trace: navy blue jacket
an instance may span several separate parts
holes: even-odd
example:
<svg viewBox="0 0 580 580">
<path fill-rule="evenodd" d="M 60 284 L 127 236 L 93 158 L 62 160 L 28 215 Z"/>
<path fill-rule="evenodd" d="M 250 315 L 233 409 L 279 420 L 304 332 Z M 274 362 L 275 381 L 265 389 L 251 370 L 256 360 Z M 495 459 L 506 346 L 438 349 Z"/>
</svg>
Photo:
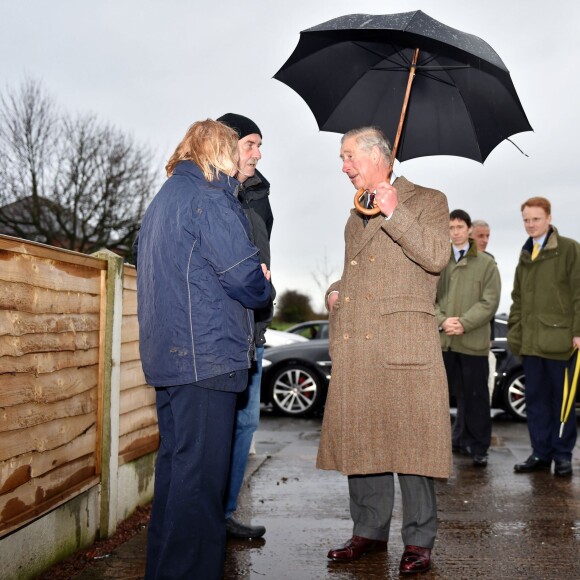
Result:
<svg viewBox="0 0 580 580">
<path fill-rule="evenodd" d="M 186 384 L 249 368 L 253 357 L 253 309 L 267 305 L 270 295 L 270 286 L 262 272 L 257 248 L 248 240 L 249 225 L 239 202 L 235 196 L 238 180 L 221 175 L 212 182 L 207 182 L 196 164 L 182 160 L 154 198 L 144 216 L 135 249 L 137 270 L 138 311 L 141 361 L 148 384 L 159 387 Z"/>
</svg>

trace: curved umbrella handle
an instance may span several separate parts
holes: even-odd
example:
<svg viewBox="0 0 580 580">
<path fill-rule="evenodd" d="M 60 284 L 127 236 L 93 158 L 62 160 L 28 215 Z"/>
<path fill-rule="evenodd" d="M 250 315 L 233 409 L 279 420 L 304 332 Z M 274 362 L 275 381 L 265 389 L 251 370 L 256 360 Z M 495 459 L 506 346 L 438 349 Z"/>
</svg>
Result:
<svg viewBox="0 0 580 580">
<path fill-rule="evenodd" d="M 376 201 L 373 202 L 373 208 L 367 208 L 362 205 L 360 201 L 364 195 L 366 190 L 364 188 L 360 188 L 356 193 L 354 197 L 354 205 L 356 210 L 360 213 L 366 216 L 372 216 L 377 215 L 382 210 L 376 205 Z"/>
</svg>

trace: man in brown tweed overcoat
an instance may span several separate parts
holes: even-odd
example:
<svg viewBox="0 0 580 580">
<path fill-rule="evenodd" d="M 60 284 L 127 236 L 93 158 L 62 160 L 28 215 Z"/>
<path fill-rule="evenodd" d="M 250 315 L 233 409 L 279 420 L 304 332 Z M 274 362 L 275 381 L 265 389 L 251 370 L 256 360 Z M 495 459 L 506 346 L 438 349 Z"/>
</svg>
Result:
<svg viewBox="0 0 580 580">
<path fill-rule="evenodd" d="M 374 202 L 382 212 L 367 220 L 353 208 L 345 229 L 345 259 L 342 278 L 330 286 L 326 298 L 330 316 L 330 352 L 333 362 L 332 375 L 324 416 L 317 465 L 321 469 L 338 470 L 348 476 L 351 515 L 354 522 L 353 536 L 344 546 L 330 551 L 327 556 L 334 561 L 352 561 L 369 552 L 386 550 L 394 497 L 394 473 L 398 474 L 403 504 L 402 533 L 405 549 L 400 566 L 401 573 L 412 574 L 429 570 L 436 531 L 436 501 L 433 478 L 449 478 L 451 471 L 451 445 L 448 394 L 434 307 L 438 279 L 449 258 L 448 203 L 442 192 L 415 185 L 400 176 L 392 185 L 384 179 L 388 172 L 390 152 L 387 140 L 379 130 L 369 127 L 351 131 L 343 136 L 341 150 L 343 169 L 355 187 L 375 194 Z"/>
</svg>

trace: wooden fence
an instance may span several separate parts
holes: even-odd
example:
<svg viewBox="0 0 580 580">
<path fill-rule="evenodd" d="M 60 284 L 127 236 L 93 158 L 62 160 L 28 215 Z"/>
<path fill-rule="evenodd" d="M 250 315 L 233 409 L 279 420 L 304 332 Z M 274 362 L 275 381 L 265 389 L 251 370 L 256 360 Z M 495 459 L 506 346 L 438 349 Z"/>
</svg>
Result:
<svg viewBox="0 0 580 580">
<path fill-rule="evenodd" d="M 141 364 L 139 352 L 139 340 L 137 315 L 136 271 L 134 267 L 125 265 L 123 280 L 123 309 L 121 347 L 120 413 L 119 432 L 119 464 L 121 465 L 156 450 L 159 444 L 159 438 L 155 405 L 155 390 L 146 384 Z"/>
<path fill-rule="evenodd" d="M 99 484 L 103 485 L 103 470 L 108 476 L 109 449 L 119 450 L 115 466 L 129 462 L 157 450 L 158 438 L 153 389 L 146 385 L 139 357 L 136 305 L 136 275 L 133 267 L 125 265 L 119 270 L 123 280 L 122 305 L 111 302 L 111 262 L 106 259 L 88 256 L 0 235 L 0 539 Z M 111 353 L 110 310 L 122 307 L 119 381 L 107 386 L 115 371 Z M 118 416 L 110 421 L 114 400 L 118 401 Z M 107 433 L 118 438 L 118 444 L 111 445 L 106 439 Z M 107 535 L 116 524 L 106 524 L 100 535 Z M 118 429 L 110 429 L 111 421 Z"/>
</svg>

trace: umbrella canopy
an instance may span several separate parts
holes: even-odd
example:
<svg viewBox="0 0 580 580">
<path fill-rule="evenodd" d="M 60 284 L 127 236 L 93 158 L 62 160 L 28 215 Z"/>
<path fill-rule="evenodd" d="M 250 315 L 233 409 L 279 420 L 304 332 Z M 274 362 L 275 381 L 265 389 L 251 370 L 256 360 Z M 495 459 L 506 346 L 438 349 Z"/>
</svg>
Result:
<svg viewBox="0 0 580 580">
<path fill-rule="evenodd" d="M 396 150 L 396 158 L 400 161 L 431 155 L 455 155 L 482 162 L 499 143 L 511 135 L 531 129 L 506 67 L 495 51 L 482 39 L 446 26 L 421 11 L 405 13 L 382 15 L 354 14 L 340 17 L 301 32 L 299 43 L 290 57 L 274 77 L 294 89 L 310 107 L 321 130 L 343 133 L 354 128 L 370 125 L 379 126 L 391 140 L 397 133 L 414 52 L 420 49 L 406 118 Z"/>
</svg>

